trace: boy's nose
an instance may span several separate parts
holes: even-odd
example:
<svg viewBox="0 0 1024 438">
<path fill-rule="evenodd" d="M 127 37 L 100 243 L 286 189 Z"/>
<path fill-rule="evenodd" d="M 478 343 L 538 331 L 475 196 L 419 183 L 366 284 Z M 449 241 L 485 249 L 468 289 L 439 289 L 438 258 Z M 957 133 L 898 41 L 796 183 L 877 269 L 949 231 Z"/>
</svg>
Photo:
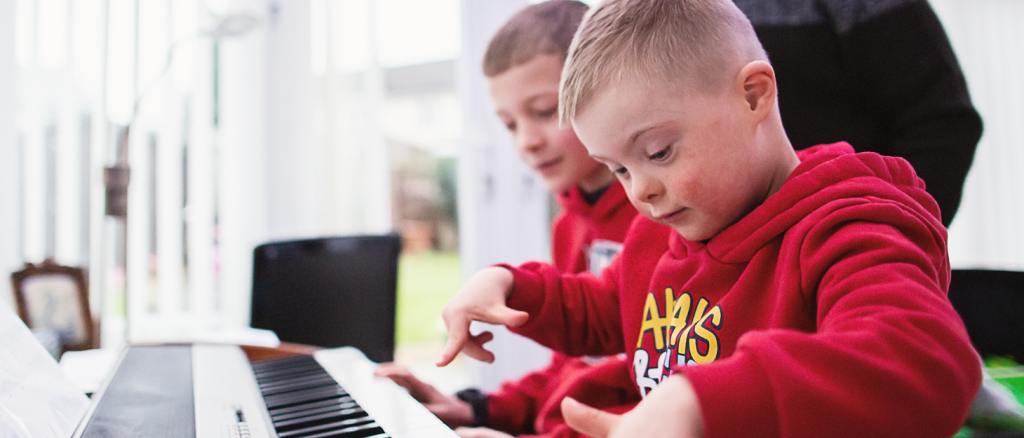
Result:
<svg viewBox="0 0 1024 438">
<path fill-rule="evenodd" d="M 544 144 L 544 137 L 540 129 L 532 124 L 524 124 L 521 128 L 517 140 L 518 146 L 521 150 L 528 151 L 535 151 L 541 148 Z"/>
<path fill-rule="evenodd" d="M 657 199 L 661 194 L 661 185 L 653 179 L 639 174 L 632 174 L 631 189 L 634 199 L 648 203 Z"/>
</svg>

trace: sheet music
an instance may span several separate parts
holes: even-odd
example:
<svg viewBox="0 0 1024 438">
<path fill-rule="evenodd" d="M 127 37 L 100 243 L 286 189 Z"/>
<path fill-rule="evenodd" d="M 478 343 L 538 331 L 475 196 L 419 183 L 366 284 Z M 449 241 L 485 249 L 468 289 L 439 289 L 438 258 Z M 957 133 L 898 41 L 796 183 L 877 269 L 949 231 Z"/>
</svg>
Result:
<svg viewBox="0 0 1024 438">
<path fill-rule="evenodd" d="M 0 305 L 0 438 L 69 438 L 89 406 L 89 399 L 62 373 L 53 357 L 48 354 L 9 306 Z"/>
</svg>

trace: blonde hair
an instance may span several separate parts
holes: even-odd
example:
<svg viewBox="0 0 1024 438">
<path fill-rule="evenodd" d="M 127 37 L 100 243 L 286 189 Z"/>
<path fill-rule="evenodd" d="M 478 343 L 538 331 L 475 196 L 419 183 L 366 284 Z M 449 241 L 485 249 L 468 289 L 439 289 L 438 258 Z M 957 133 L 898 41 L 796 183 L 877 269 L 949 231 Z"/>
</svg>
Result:
<svg viewBox="0 0 1024 438">
<path fill-rule="evenodd" d="M 695 87 L 699 90 L 712 91 L 719 89 L 736 75 L 744 63 L 768 59 L 748 19 L 730 0 L 606 0 L 586 15 L 570 47 L 561 77 L 559 115 L 561 123 L 567 123 L 584 108 L 599 88 L 624 79 L 674 87 Z"/>
<path fill-rule="evenodd" d="M 525 63 L 539 55 L 546 54 L 559 56 L 563 62 L 566 58 L 572 39 L 588 8 L 586 4 L 573 0 L 553 0 L 543 3 L 527 6 L 511 17 L 491 39 L 483 60 L 483 71 L 486 77 L 494 77 L 512 68 Z"/>
</svg>

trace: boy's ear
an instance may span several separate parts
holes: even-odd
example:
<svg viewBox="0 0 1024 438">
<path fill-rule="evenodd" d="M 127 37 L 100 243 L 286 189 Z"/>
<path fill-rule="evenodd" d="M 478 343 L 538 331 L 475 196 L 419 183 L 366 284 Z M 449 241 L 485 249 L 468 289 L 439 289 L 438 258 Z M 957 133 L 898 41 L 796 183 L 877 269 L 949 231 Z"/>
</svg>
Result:
<svg viewBox="0 0 1024 438">
<path fill-rule="evenodd" d="M 773 68 L 766 61 L 751 61 L 742 68 L 737 78 L 743 90 L 745 99 L 750 109 L 760 121 L 767 117 L 774 107 L 776 99 L 776 80 Z"/>
</svg>

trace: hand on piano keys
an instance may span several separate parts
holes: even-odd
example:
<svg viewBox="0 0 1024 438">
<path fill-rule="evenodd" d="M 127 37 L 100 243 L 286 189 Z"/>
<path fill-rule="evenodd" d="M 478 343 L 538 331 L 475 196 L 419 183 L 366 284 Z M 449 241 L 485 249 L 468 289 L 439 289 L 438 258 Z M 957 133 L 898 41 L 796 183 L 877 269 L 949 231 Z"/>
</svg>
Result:
<svg viewBox="0 0 1024 438">
<path fill-rule="evenodd" d="M 452 395 L 446 395 L 437 390 L 434 386 L 420 380 L 411 373 L 407 368 L 391 363 L 385 363 L 377 367 L 374 372 L 374 376 L 388 378 L 407 390 L 412 397 L 421 403 L 432 413 L 447 425 L 452 428 L 471 425 L 473 421 L 473 412 L 470 404 Z"/>
</svg>

